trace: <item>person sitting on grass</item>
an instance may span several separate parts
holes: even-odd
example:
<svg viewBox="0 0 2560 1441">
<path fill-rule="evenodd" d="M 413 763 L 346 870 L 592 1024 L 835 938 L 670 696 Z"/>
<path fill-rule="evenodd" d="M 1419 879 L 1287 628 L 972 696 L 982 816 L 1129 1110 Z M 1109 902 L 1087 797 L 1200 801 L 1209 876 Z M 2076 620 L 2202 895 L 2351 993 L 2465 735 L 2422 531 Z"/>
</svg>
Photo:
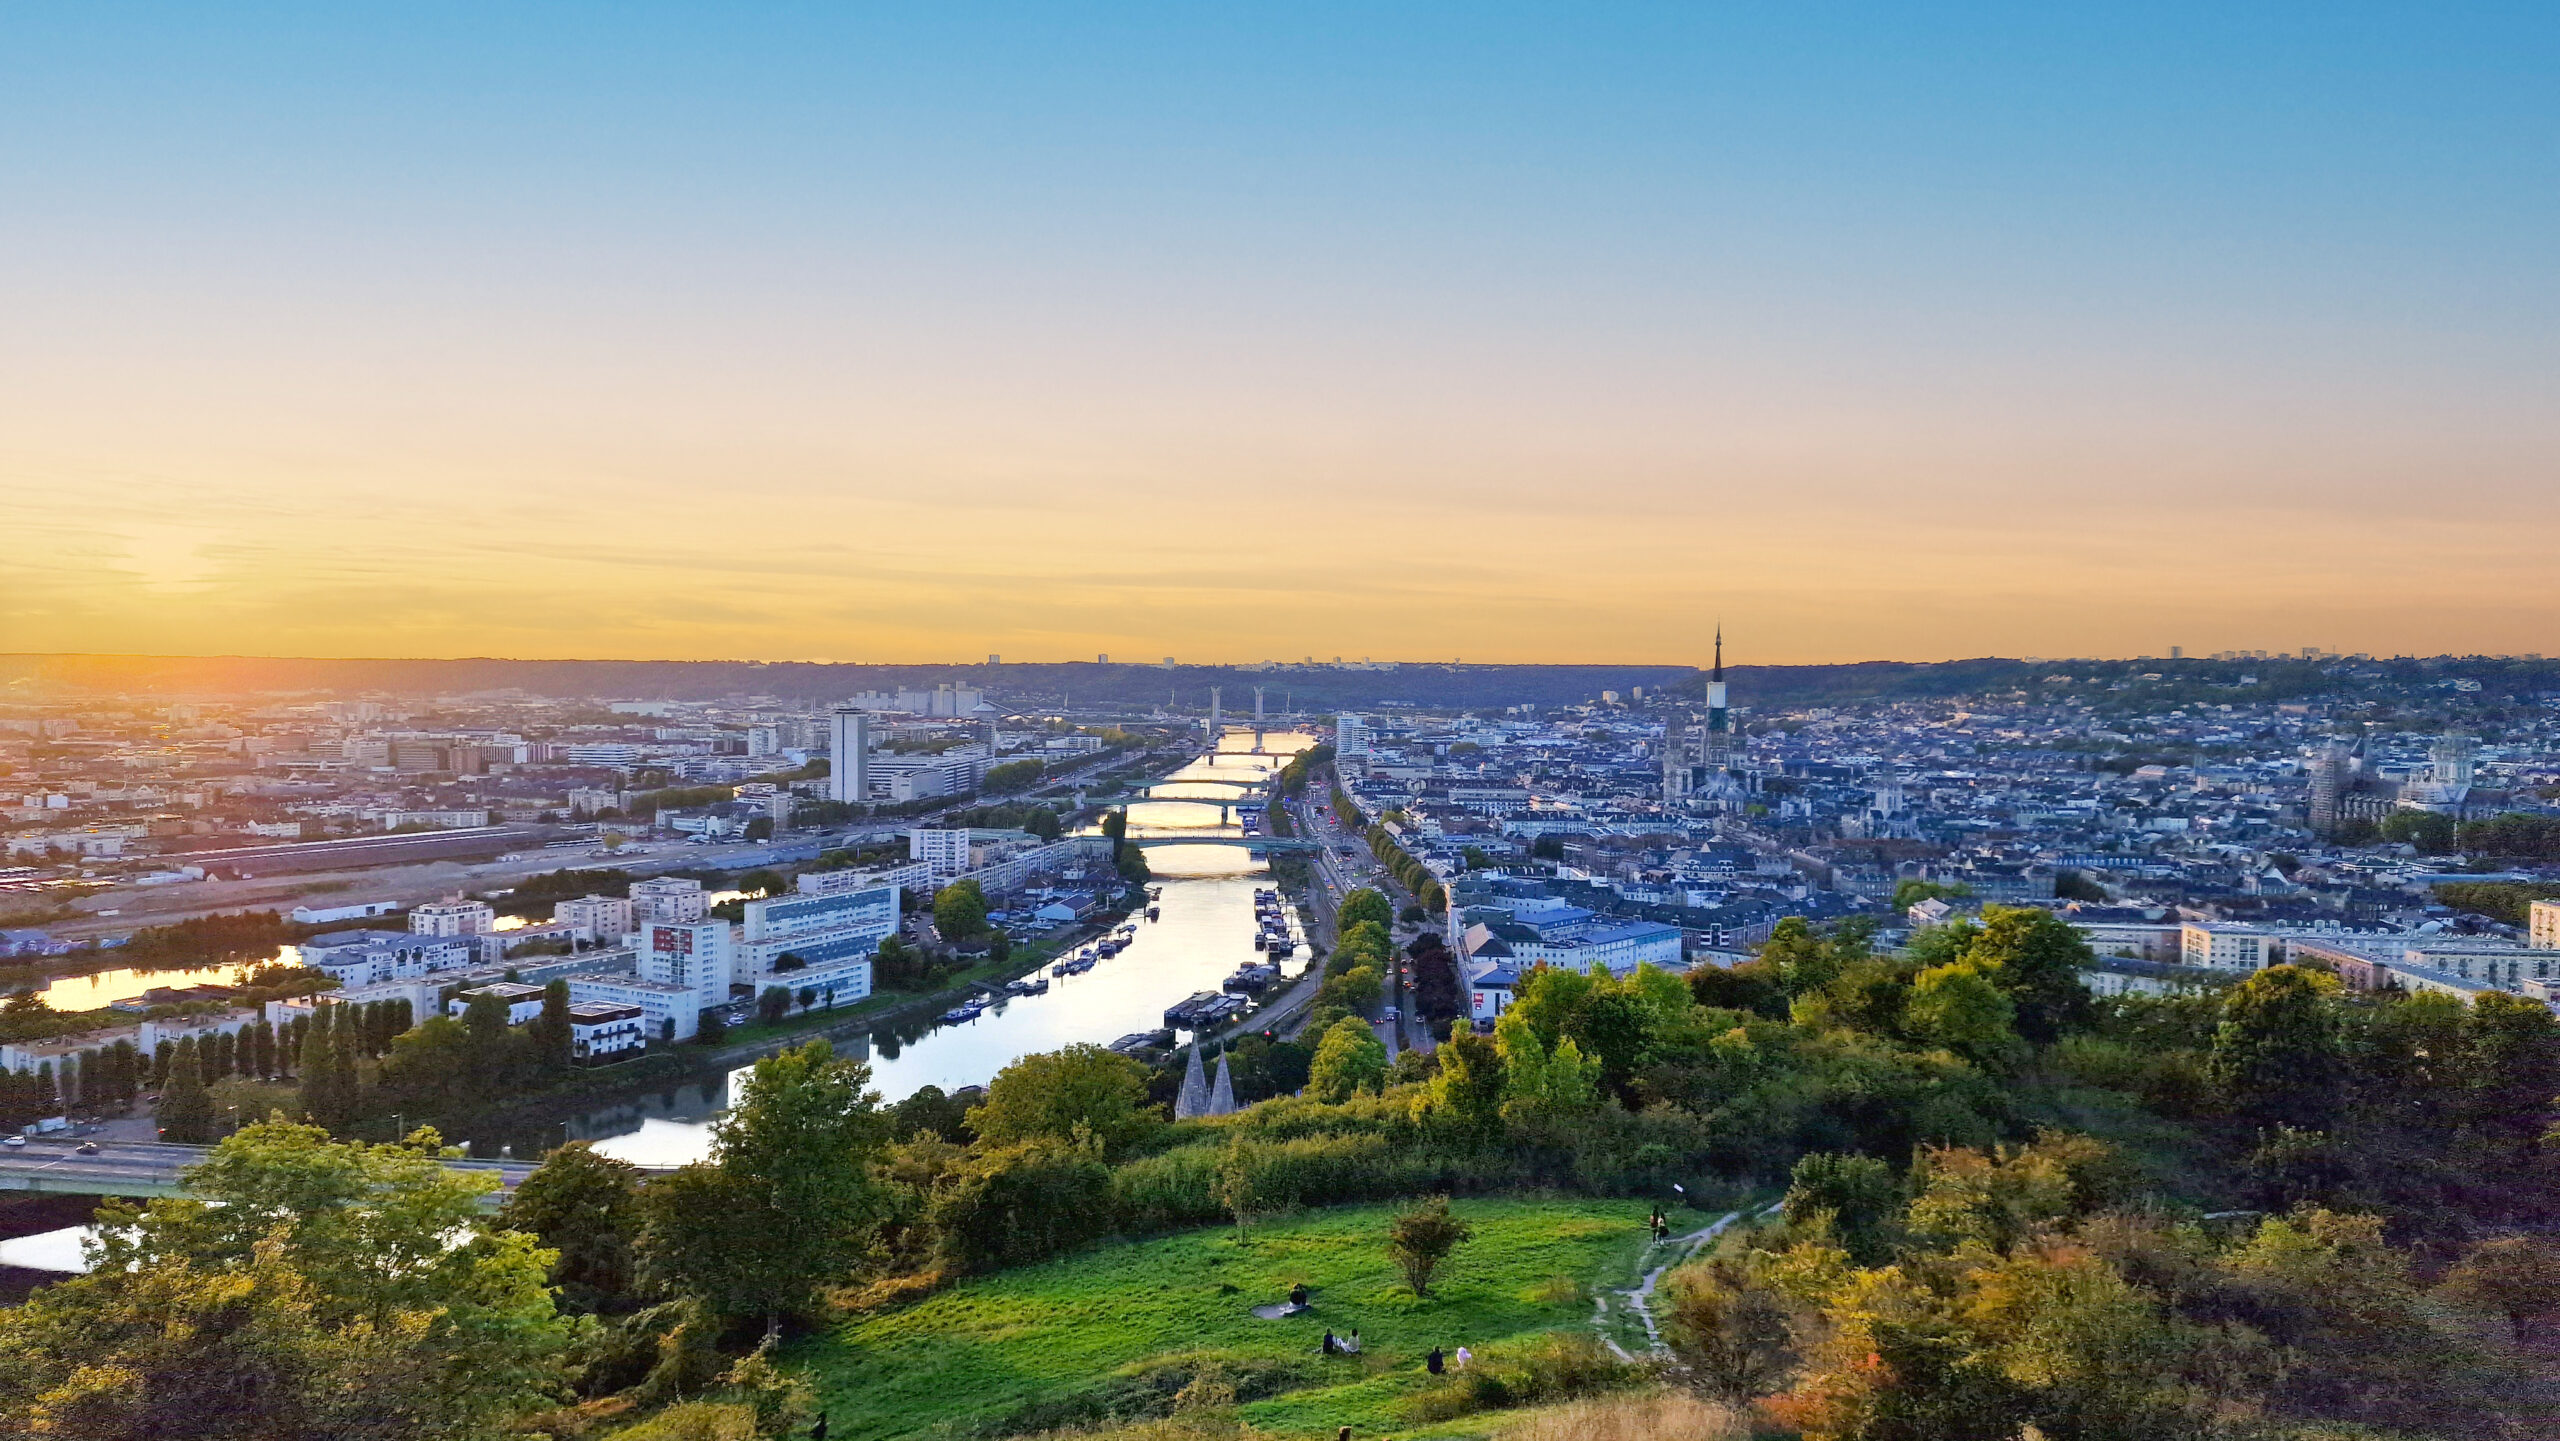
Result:
<svg viewBox="0 0 2560 1441">
<path fill-rule="evenodd" d="M 1427 1374 L 1440 1375 L 1445 1373 L 1445 1364 L 1444 1351 L 1436 1345 L 1426 1354 L 1425 1363 Z"/>
<path fill-rule="evenodd" d="M 1299 1282 L 1293 1286 L 1289 1294 L 1289 1300 L 1292 1305 L 1301 1308 L 1308 1306 L 1310 1292 L 1305 1283 Z"/>
<path fill-rule="evenodd" d="M 1340 1354 L 1340 1342 L 1329 1328 L 1324 1334 L 1321 1343 L 1321 1354 L 1329 1357 Z"/>
<path fill-rule="evenodd" d="M 1341 1353 L 1347 1355 L 1357 1355 L 1361 1353 L 1361 1346 L 1358 1330 L 1354 1328 L 1347 1339 L 1340 1343 Z"/>
</svg>

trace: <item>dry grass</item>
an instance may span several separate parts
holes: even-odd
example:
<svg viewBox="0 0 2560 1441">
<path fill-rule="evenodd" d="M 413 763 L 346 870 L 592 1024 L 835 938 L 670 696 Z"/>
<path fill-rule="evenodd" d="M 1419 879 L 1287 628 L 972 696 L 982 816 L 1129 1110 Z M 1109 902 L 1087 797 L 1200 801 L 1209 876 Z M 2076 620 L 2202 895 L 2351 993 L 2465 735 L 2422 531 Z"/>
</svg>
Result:
<svg viewBox="0 0 2560 1441">
<path fill-rule="evenodd" d="M 1701 1400 L 1691 1393 L 1673 1390 L 1639 1396 L 1587 1399 L 1541 1410 L 1496 1433 L 1497 1441 L 1750 1441 L 1753 1429 L 1744 1413 Z"/>
</svg>

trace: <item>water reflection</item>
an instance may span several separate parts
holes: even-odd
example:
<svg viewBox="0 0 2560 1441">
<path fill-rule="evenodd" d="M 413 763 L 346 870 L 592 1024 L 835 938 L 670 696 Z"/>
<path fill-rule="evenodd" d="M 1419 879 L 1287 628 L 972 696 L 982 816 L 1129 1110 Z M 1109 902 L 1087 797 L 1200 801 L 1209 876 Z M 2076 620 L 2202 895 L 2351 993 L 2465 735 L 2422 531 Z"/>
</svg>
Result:
<svg viewBox="0 0 2560 1441">
<path fill-rule="evenodd" d="M 875 1028 L 869 1041 L 874 1083 L 886 1100 L 896 1101 L 929 1084 L 947 1092 L 984 1083 L 1017 1057 L 1080 1042 L 1107 1043 L 1125 1034 L 1159 1028 L 1165 1007 L 1199 990 L 1213 990 L 1240 965 L 1267 958 L 1254 949 L 1253 891 L 1269 881 L 1263 860 L 1242 847 L 1181 843 L 1184 837 L 1234 837 L 1241 833 L 1210 804 L 1167 797 L 1130 805 L 1131 837 L 1141 840 L 1161 891 L 1155 923 L 1132 917 L 1136 935 L 1126 949 L 1083 975 L 1054 978 L 1044 995 L 1001 998 L 976 1020 L 947 1025 L 925 1013 Z M 673 1165 L 700 1158 L 707 1151 L 709 1121 L 728 1103 L 726 1080 L 657 1092 L 570 1121 L 566 1134 L 595 1141 L 597 1150 L 645 1165 Z M 1225 754 L 1184 767 L 1165 785 L 1214 776 L 1260 781 L 1315 738 L 1296 734 L 1267 736 L 1271 754 L 1249 754 L 1251 735 L 1227 737 Z M 1303 947 L 1283 967 L 1293 977 L 1305 967 Z"/>
</svg>

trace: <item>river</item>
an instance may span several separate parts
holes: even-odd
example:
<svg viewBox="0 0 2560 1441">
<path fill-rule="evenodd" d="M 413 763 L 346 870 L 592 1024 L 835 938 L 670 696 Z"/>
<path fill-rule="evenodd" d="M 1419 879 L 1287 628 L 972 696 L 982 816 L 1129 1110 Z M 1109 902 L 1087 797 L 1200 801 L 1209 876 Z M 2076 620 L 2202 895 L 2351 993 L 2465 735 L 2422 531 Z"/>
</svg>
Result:
<svg viewBox="0 0 2560 1441">
<path fill-rule="evenodd" d="M 1316 739 L 1300 733 L 1268 733 L 1260 752 L 1250 732 L 1226 735 L 1217 754 L 1181 768 L 1129 806 L 1129 838 L 1142 842 L 1160 892 L 1158 922 L 1135 921 L 1136 938 L 1124 951 L 1084 975 L 1054 979 L 1046 995 L 1003 998 L 975 1021 L 944 1025 L 937 1020 L 873 1032 L 868 1054 L 875 1088 L 892 1103 L 930 1084 L 947 1092 L 985 1083 L 1013 1059 L 1079 1042 L 1108 1043 L 1126 1034 L 1160 1028 L 1165 1007 L 1199 990 L 1213 990 L 1240 965 L 1255 960 L 1253 891 L 1269 882 L 1265 862 L 1239 847 L 1182 843 L 1185 838 L 1231 837 L 1242 834 L 1215 802 L 1238 791 L 1217 781 L 1257 783 Z M 647 1166 L 677 1165 L 706 1155 L 709 1124 L 727 1105 L 729 1082 L 723 1080 L 667 1088 L 572 1116 L 546 1139 L 588 1139 L 601 1152 Z M 1296 975 L 1304 963 L 1303 947 L 1286 970 Z"/>
</svg>

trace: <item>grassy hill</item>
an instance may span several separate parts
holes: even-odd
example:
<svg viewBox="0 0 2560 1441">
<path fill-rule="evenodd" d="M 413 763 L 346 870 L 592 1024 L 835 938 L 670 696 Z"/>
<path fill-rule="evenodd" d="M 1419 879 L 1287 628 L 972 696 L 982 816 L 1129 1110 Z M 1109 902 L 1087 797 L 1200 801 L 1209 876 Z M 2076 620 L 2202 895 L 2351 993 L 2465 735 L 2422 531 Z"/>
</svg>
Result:
<svg viewBox="0 0 2560 1441">
<path fill-rule="evenodd" d="M 1592 1287 L 1631 1285 L 1644 1245 L 1641 1201 L 1484 1199 L 1455 1205 L 1475 1231 L 1421 1300 L 1406 1292 L 1383 1247 L 1391 1207 L 1369 1206 L 1307 1212 L 1257 1225 L 1247 1246 L 1221 1227 L 1106 1248 L 973 1279 L 899 1310 L 864 1318 L 795 1347 L 788 1361 L 812 1379 L 839 1435 L 888 1438 L 920 1434 L 993 1434 L 1159 1410 L 1188 1379 L 1210 1368 L 1236 1386 L 1243 1420 L 1282 1435 L 1325 1435 L 1348 1423 L 1362 1436 L 1483 1434 L 1501 1418 L 1433 1428 L 1406 1428 L 1396 1403 L 1424 1383 L 1420 1357 L 1434 1345 L 1471 1347 L 1592 1321 Z M 1274 1322 L 1250 1314 L 1302 1281 L 1315 1290 L 1313 1313 Z M 1317 1354 L 1325 1329 L 1361 1332 L 1364 1356 L 1327 1361 Z"/>
</svg>

